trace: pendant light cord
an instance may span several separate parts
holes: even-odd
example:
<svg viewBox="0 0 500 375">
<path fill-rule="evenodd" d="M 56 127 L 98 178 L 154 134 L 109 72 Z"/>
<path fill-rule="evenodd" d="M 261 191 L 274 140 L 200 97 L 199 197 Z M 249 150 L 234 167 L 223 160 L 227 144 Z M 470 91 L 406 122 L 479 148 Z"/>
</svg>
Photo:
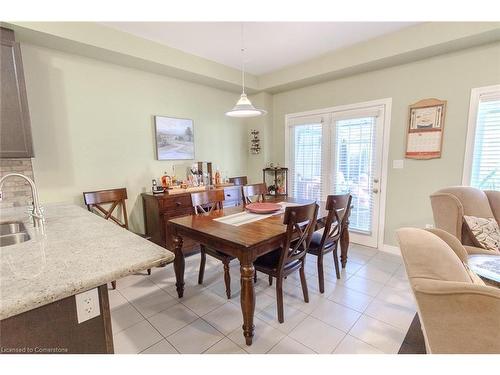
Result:
<svg viewBox="0 0 500 375">
<path fill-rule="evenodd" d="M 241 26 L 241 43 L 242 63 L 242 94 L 245 94 L 245 63 L 244 59 L 245 57 L 244 38 L 244 25 L 242 21 Z"/>
</svg>

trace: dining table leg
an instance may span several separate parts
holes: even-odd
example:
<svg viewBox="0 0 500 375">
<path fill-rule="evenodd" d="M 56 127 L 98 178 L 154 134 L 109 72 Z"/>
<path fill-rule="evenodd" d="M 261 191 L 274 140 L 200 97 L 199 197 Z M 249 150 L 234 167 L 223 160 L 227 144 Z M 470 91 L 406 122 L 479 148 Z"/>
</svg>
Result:
<svg viewBox="0 0 500 375">
<path fill-rule="evenodd" d="M 347 256 L 349 244 L 349 238 L 348 221 L 343 229 L 342 227 L 342 233 L 340 238 L 340 242 L 341 252 L 340 257 L 342 268 L 346 267 L 347 260 Z"/>
<path fill-rule="evenodd" d="M 177 235 L 173 235 L 173 244 L 175 257 L 174 260 L 174 268 L 176 279 L 176 288 L 179 299 L 183 297 L 184 289 L 184 278 L 185 262 L 184 255 L 182 251 L 183 242 L 182 237 Z"/>
<path fill-rule="evenodd" d="M 253 281 L 255 269 L 252 262 L 244 262 L 240 261 L 241 285 L 241 292 L 240 299 L 243 317 L 243 332 L 247 346 L 251 346 L 254 333 L 254 325 L 255 297 L 254 283 Z"/>
</svg>

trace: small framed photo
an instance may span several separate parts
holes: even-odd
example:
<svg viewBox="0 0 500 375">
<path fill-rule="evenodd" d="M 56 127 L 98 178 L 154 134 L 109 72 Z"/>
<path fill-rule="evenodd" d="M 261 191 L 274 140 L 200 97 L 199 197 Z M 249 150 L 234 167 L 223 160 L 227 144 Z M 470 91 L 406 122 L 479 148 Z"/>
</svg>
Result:
<svg viewBox="0 0 500 375">
<path fill-rule="evenodd" d="M 162 116 L 154 116 L 156 141 L 157 160 L 189 160 L 194 159 L 194 122 L 190 119 L 186 119 Z"/>
</svg>

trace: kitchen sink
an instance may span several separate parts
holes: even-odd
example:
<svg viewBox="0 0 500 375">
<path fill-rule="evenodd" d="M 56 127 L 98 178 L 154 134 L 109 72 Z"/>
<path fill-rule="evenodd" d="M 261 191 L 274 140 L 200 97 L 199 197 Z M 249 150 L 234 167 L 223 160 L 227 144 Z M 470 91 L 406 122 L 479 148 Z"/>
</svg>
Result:
<svg viewBox="0 0 500 375">
<path fill-rule="evenodd" d="M 24 224 L 21 222 L 2 222 L 4 223 L 0 223 L 0 236 L 9 235 L 24 232 L 26 231 Z"/>
<path fill-rule="evenodd" d="M 0 236 L 0 247 L 3 247 L 18 244 L 26 241 L 30 239 L 30 237 L 27 233 L 24 232 L 20 233 L 13 234 Z"/>
<path fill-rule="evenodd" d="M 26 241 L 30 239 L 30 237 L 26 231 L 25 225 L 21 222 L 5 222 L 0 224 L 0 247 L 3 247 L 18 244 Z"/>
</svg>

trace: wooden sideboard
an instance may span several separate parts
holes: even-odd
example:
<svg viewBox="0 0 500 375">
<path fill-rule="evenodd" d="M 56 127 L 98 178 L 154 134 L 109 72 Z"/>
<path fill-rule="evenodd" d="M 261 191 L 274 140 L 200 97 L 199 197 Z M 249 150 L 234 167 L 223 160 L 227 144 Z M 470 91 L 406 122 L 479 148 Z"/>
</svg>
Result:
<svg viewBox="0 0 500 375">
<path fill-rule="evenodd" d="M 141 194 L 143 203 L 145 230 L 146 236 L 150 237 L 153 242 L 168 249 L 173 249 L 172 239 L 168 229 L 167 223 L 170 219 L 181 216 L 190 215 L 194 213 L 191 200 L 191 192 L 169 192 L 161 194 L 154 194 L 150 192 Z M 228 186 L 215 189 L 224 189 L 225 199 L 224 207 L 231 206 L 242 204 L 243 203 L 241 186 Z M 182 250 L 185 255 L 189 255 L 199 251 L 199 244 L 192 240 L 186 238 L 183 244 Z"/>
</svg>

